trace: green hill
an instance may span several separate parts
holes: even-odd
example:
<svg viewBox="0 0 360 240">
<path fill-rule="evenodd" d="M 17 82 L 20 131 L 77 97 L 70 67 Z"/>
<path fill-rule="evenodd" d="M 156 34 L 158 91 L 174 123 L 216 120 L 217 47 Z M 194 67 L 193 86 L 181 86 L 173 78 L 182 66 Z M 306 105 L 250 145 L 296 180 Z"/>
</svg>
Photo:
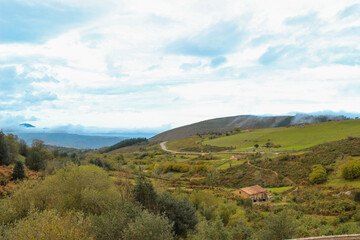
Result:
<svg viewBox="0 0 360 240">
<path fill-rule="evenodd" d="M 299 114 L 294 116 L 269 116 L 265 117 L 261 116 L 246 115 L 242 115 L 229 117 L 219 118 L 207 120 L 184 126 L 173 129 L 159 134 L 149 139 L 151 141 L 167 141 L 192 136 L 197 134 L 220 133 L 225 133 L 234 130 L 234 128 L 247 129 L 257 129 L 270 128 L 283 127 L 300 124 L 313 123 L 319 123 L 323 122 L 332 121 L 346 120 L 347 118 L 343 116 L 316 116 L 303 114 Z"/>
<path fill-rule="evenodd" d="M 253 150 L 255 144 L 259 144 L 259 149 L 273 151 L 287 151 L 304 149 L 327 142 L 343 139 L 349 136 L 358 137 L 360 136 L 360 120 L 348 120 L 344 121 L 337 121 L 322 123 L 307 125 L 300 125 L 288 127 L 261 129 L 250 131 L 244 131 L 238 134 L 203 141 L 202 145 L 208 145 L 222 147 L 233 147 L 238 151 L 246 151 Z M 269 143 L 270 149 L 264 146 Z"/>
</svg>

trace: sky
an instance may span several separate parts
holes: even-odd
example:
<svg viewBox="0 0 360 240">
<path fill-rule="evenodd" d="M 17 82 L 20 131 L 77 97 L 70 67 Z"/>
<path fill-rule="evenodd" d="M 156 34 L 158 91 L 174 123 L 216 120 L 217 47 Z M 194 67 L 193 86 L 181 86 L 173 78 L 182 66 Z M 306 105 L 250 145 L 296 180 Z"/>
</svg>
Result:
<svg viewBox="0 0 360 240">
<path fill-rule="evenodd" d="M 72 129 L 81 128 L 106 129 L 140 129 L 159 131 L 212 118 L 239 115 L 283 115 L 294 112 L 342 111 L 360 113 L 360 1 L 348 0 L 282 0 L 267 1 L 263 0 L 201 0 L 148 1 L 144 0 L 87 0 L 0 0 L 0 125 L 6 126 L 28 122 L 38 127 L 67 126 Z"/>
</svg>

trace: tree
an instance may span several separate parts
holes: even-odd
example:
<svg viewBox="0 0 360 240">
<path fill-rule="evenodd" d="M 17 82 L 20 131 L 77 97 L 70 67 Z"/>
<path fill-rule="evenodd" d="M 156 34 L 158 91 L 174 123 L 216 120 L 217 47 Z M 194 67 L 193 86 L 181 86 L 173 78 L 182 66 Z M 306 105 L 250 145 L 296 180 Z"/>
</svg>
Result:
<svg viewBox="0 0 360 240">
<path fill-rule="evenodd" d="M 236 127 L 235 126 L 234 131 L 239 132 L 242 130 L 238 127 Z"/>
<path fill-rule="evenodd" d="M 29 153 L 25 161 L 26 166 L 30 169 L 36 171 L 44 170 L 45 168 L 45 159 L 42 152 L 39 150 L 35 148 L 31 148 Z"/>
<path fill-rule="evenodd" d="M 255 144 L 254 146 L 255 148 L 259 148 L 259 144 Z"/>
<path fill-rule="evenodd" d="M 25 141 L 26 140 L 20 139 L 19 142 L 19 154 L 21 154 L 21 155 L 26 157 L 27 155 L 27 151 L 28 153 L 27 149 L 27 145 Z"/>
<path fill-rule="evenodd" d="M 140 173 L 140 174 L 136 179 L 136 184 L 134 190 L 134 196 L 136 200 L 137 201 L 142 204 L 145 208 L 150 209 L 154 209 L 157 201 L 157 195 L 151 182 L 148 180 Z"/>
<path fill-rule="evenodd" d="M 172 225 L 166 217 L 162 216 L 158 216 L 148 212 L 145 209 L 142 214 L 135 219 L 135 221 L 130 223 L 128 227 L 124 232 L 124 239 L 131 240 L 158 240 L 163 239 L 170 240 L 174 238 L 172 231 Z"/>
<path fill-rule="evenodd" d="M 165 192 L 159 196 L 158 204 L 160 212 L 164 214 L 170 221 L 174 222 L 174 230 L 177 235 L 185 236 L 188 230 L 194 229 L 198 221 L 196 214 L 196 210 L 191 203 L 188 198 L 177 198 Z"/>
<path fill-rule="evenodd" d="M 210 222 L 204 221 L 200 222 L 198 227 L 198 232 L 196 235 L 190 236 L 190 239 L 197 240 L 227 240 L 234 239 L 236 238 L 232 238 L 230 229 L 226 228 L 221 220 L 218 216 L 214 221 Z"/>
<path fill-rule="evenodd" d="M 9 135 L 5 136 L 5 139 L 8 146 L 10 157 L 11 164 L 12 163 L 14 163 L 16 159 L 17 155 L 19 152 L 19 147 L 18 138 L 17 136 L 12 134 L 7 134 Z"/>
<path fill-rule="evenodd" d="M 0 132 L 0 165 L 9 165 L 11 160 L 10 157 L 9 149 L 7 143 L 5 139 L 5 135 L 1 130 Z"/>
<path fill-rule="evenodd" d="M 276 215 L 274 214 L 269 215 L 266 219 L 264 223 L 263 229 L 259 232 L 259 239 L 274 240 L 286 239 L 290 239 L 294 237 L 296 233 L 296 226 L 297 226 L 294 218 L 290 211 L 283 211 Z"/>
<path fill-rule="evenodd" d="M 44 170 L 46 166 L 45 155 L 47 155 L 47 153 L 45 149 L 43 149 L 44 147 L 44 142 L 40 140 L 35 139 L 32 144 L 32 146 L 28 154 L 27 155 L 25 162 L 26 166 L 30 169 L 36 171 Z"/>
<path fill-rule="evenodd" d="M 312 171 L 309 176 L 309 181 L 314 184 L 317 184 L 325 182 L 327 178 L 327 175 L 326 170 L 322 165 L 318 164 L 319 165 L 315 165 L 312 167 Z"/>
<path fill-rule="evenodd" d="M 23 162 L 18 160 L 15 163 L 15 165 L 13 171 L 12 177 L 13 179 L 17 179 L 21 180 L 26 177 L 24 166 Z"/>
</svg>

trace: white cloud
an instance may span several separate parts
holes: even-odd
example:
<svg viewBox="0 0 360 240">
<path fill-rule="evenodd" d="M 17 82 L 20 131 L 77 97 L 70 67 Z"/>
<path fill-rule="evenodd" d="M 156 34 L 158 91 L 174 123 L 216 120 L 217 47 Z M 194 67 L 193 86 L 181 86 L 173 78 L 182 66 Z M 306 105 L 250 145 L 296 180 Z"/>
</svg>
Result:
<svg viewBox="0 0 360 240">
<path fill-rule="evenodd" d="M 339 19 L 339 12 L 357 2 L 355 1 L 243 1 L 159 1 L 83 1 L 51 0 L 51 6 L 66 5 L 78 8 L 93 8 L 104 4 L 107 13 L 61 32 L 42 43 L 0 43 L 0 66 L 14 64 L 18 74 L 34 78 L 51 78 L 57 81 L 30 81 L 31 93 L 43 92 L 56 95 L 53 100 L 15 110 L 18 114 L 37 117 L 35 125 L 50 126 L 73 124 L 116 128 L 157 127 L 171 123 L 173 127 L 213 117 L 244 114 L 284 114 L 297 111 L 310 112 L 325 110 L 340 110 L 360 112 L 359 108 L 351 103 L 358 99 L 352 92 L 360 89 L 360 60 L 358 56 L 360 35 L 353 34 L 351 29 L 360 28 L 360 20 L 357 16 Z M 215 36 L 209 33 L 224 33 L 211 29 L 220 26 L 225 31 L 231 22 L 229 29 L 234 33 L 241 29 L 241 41 L 236 37 L 233 42 L 212 40 Z M 214 46 L 207 43 L 229 44 L 210 54 L 188 54 L 193 46 Z M 180 40 L 186 40 L 187 45 L 175 53 L 163 50 L 172 43 L 180 44 Z M 227 59 L 215 68 L 210 68 L 209 63 L 216 57 Z M 1 114 L 15 114 L 11 109 L 0 110 Z M 32 0 L 31 4 L 43 4 L 38 1 Z M 348 87 L 353 89 L 350 97 Z M 291 19 L 293 24 L 285 23 Z"/>
</svg>

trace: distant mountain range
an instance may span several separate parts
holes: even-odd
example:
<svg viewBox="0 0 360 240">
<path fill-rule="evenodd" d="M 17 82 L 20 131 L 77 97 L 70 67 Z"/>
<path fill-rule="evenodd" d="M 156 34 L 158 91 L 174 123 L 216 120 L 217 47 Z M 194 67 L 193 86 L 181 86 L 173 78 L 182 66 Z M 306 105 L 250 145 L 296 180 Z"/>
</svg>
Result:
<svg viewBox="0 0 360 240">
<path fill-rule="evenodd" d="M 270 116 L 262 117 L 264 116 L 243 115 L 228 117 L 212 119 L 203 121 L 169 130 L 154 136 L 155 137 L 150 138 L 150 141 L 165 141 L 177 139 L 186 137 L 198 134 L 213 133 L 222 133 L 233 130 L 236 127 L 243 129 L 256 129 L 265 128 L 284 127 L 292 125 L 312 123 L 317 123 L 331 121 L 336 121 L 345 120 L 350 119 L 344 116 L 328 116 L 324 115 L 320 116 L 316 116 L 303 114 L 298 114 L 294 116 Z"/>
<path fill-rule="evenodd" d="M 94 136 L 90 136 L 74 134 L 64 133 L 47 133 L 25 132 L 17 132 L 16 135 L 23 139 L 30 145 L 34 139 L 38 139 L 44 141 L 48 145 L 52 145 L 64 147 L 72 147 L 80 149 L 93 149 L 100 148 L 106 146 L 110 146 L 123 140 L 126 137 L 116 137 Z"/>
</svg>

